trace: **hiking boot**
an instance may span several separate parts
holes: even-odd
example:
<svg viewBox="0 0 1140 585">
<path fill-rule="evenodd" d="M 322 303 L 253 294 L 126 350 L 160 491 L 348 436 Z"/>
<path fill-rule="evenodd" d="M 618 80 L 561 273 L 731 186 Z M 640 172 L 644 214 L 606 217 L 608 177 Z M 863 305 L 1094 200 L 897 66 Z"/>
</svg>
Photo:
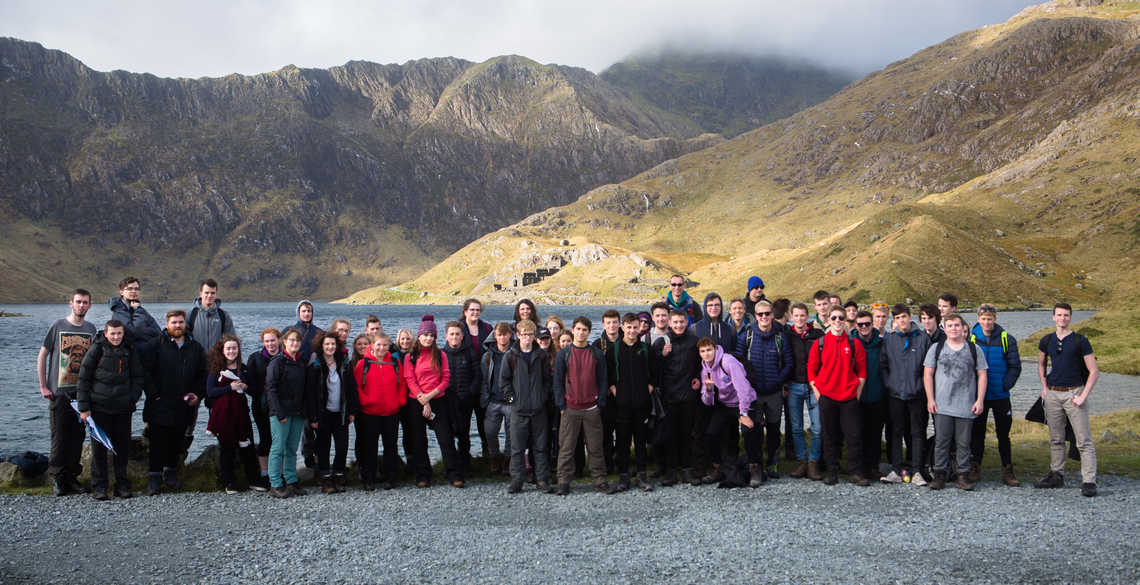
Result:
<svg viewBox="0 0 1140 585">
<path fill-rule="evenodd" d="M 853 473 L 850 477 L 850 481 L 854 484 L 861 487 L 866 487 L 870 485 L 870 481 L 864 476 L 860 473 Z"/>
<path fill-rule="evenodd" d="M 911 478 L 910 483 L 915 486 L 922 487 L 927 486 L 928 482 L 922 472 L 915 472 Z"/>
<path fill-rule="evenodd" d="M 540 494 L 541 493 L 553 493 L 551 486 L 548 481 L 538 481 L 536 486 Z"/>
<path fill-rule="evenodd" d="M 560 496 L 567 496 L 570 491 L 570 487 L 568 483 L 560 483 L 557 489 L 556 494 Z"/>
<path fill-rule="evenodd" d="M 748 469 L 750 478 L 749 483 L 749 487 L 756 488 L 763 484 L 763 474 L 760 468 L 759 464 L 752 463 L 748 465 Z"/>
<path fill-rule="evenodd" d="M 240 490 L 238 488 L 237 483 L 231 482 L 225 486 L 224 491 L 227 495 L 231 495 L 238 494 Z"/>
<path fill-rule="evenodd" d="M 691 468 L 685 468 L 682 472 L 685 482 L 693 486 L 697 486 L 701 485 L 701 479 L 699 475 Z"/>
<path fill-rule="evenodd" d="M 55 479 L 52 483 L 52 492 L 53 496 L 60 497 L 66 496 L 72 493 L 64 481 L 60 479 Z"/>
<path fill-rule="evenodd" d="M 1046 476 L 1035 483 L 1035 488 L 1060 488 L 1064 487 L 1064 477 L 1062 473 L 1050 471 L 1047 476 Z"/>
<path fill-rule="evenodd" d="M 509 485 L 507 492 L 509 494 L 516 494 L 521 493 L 523 485 L 523 481 L 519 480 L 512 480 Z"/>
<path fill-rule="evenodd" d="M 778 479 L 780 476 L 780 474 L 777 463 L 772 463 L 765 468 L 765 472 L 769 479 Z"/>
<path fill-rule="evenodd" d="M 129 483 L 124 481 L 123 483 L 116 482 L 114 489 L 114 497 L 122 499 L 129 499 L 133 497 L 133 493 L 131 491 Z"/>
<path fill-rule="evenodd" d="M 298 483 L 291 483 L 286 486 L 287 491 L 288 490 L 291 497 L 298 497 L 307 495 L 307 493 L 304 489 L 300 487 Z"/>
<path fill-rule="evenodd" d="M 384 482 L 384 490 L 388 491 L 397 488 L 397 483 L 394 479 L 390 479 Z"/>
<path fill-rule="evenodd" d="M 1097 494 L 1097 487 L 1095 483 L 1086 482 L 1082 483 L 1081 490 L 1081 495 L 1085 497 L 1095 497 Z"/>
<path fill-rule="evenodd" d="M 93 496 L 95 500 L 100 501 L 106 501 L 110 499 L 110 496 L 108 495 L 106 487 L 100 486 L 94 488 L 93 492 Z"/>
<path fill-rule="evenodd" d="M 720 464 L 714 463 L 712 465 L 712 469 L 710 473 L 701 479 L 701 484 L 714 484 L 718 483 L 724 479 L 724 477 L 720 470 Z"/>
<path fill-rule="evenodd" d="M 1014 475 L 1011 463 L 1010 465 L 1004 465 L 1002 473 L 1002 482 L 1009 487 L 1019 487 L 1020 483 Z"/>
<path fill-rule="evenodd" d="M 604 480 L 595 485 L 595 491 L 602 494 L 611 494 L 616 493 L 616 490 L 611 489 L 610 485 Z"/>
<path fill-rule="evenodd" d="M 376 490 L 376 485 L 374 481 L 366 480 L 362 484 L 362 488 L 364 491 L 371 492 Z"/>
<path fill-rule="evenodd" d="M 261 476 L 254 480 L 249 483 L 249 487 L 254 491 L 261 492 L 267 492 L 270 488 L 267 476 Z"/>
<path fill-rule="evenodd" d="M 332 479 L 334 488 L 337 493 L 342 493 L 346 492 L 346 476 L 343 472 L 334 474 Z"/>
<path fill-rule="evenodd" d="M 332 494 L 336 492 L 331 476 L 321 476 L 319 480 L 320 487 L 321 493 L 326 494 Z"/>
<path fill-rule="evenodd" d="M 980 473 L 980 463 L 976 461 L 971 461 L 970 468 L 966 476 L 966 481 L 969 483 L 977 483 L 981 480 Z"/>
<path fill-rule="evenodd" d="M 162 476 L 165 487 L 175 490 L 180 489 L 181 485 L 180 481 L 178 477 L 178 472 L 177 468 L 163 468 Z"/>
<path fill-rule="evenodd" d="M 499 474 L 502 470 L 502 465 L 500 457 L 497 455 L 490 455 L 490 473 L 495 474 Z"/>
<path fill-rule="evenodd" d="M 451 481 L 452 488 L 453 487 L 458 488 L 463 488 L 465 487 L 465 483 L 463 480 L 458 479 Z"/>
<path fill-rule="evenodd" d="M 888 484 L 898 484 L 903 483 L 902 477 L 892 469 L 889 474 L 880 478 L 880 482 Z"/>
<path fill-rule="evenodd" d="M 826 477 L 823 481 L 824 484 L 832 486 L 838 484 L 838 475 L 837 471 L 833 470 L 828 473 Z"/>
<path fill-rule="evenodd" d="M 660 467 L 650 475 L 650 479 L 662 479 L 666 474 L 666 470 Z"/>
<path fill-rule="evenodd" d="M 666 470 L 663 474 L 663 479 L 661 483 L 662 487 L 672 487 L 678 483 L 678 479 L 677 472 L 673 470 Z"/>
<path fill-rule="evenodd" d="M 624 473 L 619 475 L 619 481 L 617 485 L 617 491 L 620 492 L 628 491 L 631 486 L 631 479 L 629 473 Z"/>
<path fill-rule="evenodd" d="M 162 481 L 162 472 L 150 472 L 148 476 L 148 484 L 146 492 L 147 496 L 153 496 L 161 493 Z"/>
<path fill-rule="evenodd" d="M 823 479 L 822 475 L 819 469 L 819 465 L 818 461 L 809 461 L 807 469 L 807 477 L 814 481 L 819 481 Z"/>
<path fill-rule="evenodd" d="M 959 473 L 955 480 L 955 487 L 962 490 L 967 491 L 973 490 L 974 486 L 974 483 L 970 482 L 968 478 L 969 477 L 968 473 Z"/>
<path fill-rule="evenodd" d="M 799 460 L 797 467 L 789 474 L 789 477 L 798 479 L 803 478 L 807 475 L 808 465 L 807 461 L 803 460 Z"/>
<path fill-rule="evenodd" d="M 273 487 L 271 486 L 269 490 L 270 495 L 275 498 L 282 499 L 288 498 L 292 495 L 287 487 Z"/>
<path fill-rule="evenodd" d="M 653 490 L 653 485 L 649 480 L 647 472 L 640 472 L 634 479 L 634 485 L 646 492 Z"/>
<path fill-rule="evenodd" d="M 933 480 L 929 484 L 929 488 L 932 490 L 940 490 L 944 488 L 946 483 L 947 471 L 935 471 Z"/>
</svg>

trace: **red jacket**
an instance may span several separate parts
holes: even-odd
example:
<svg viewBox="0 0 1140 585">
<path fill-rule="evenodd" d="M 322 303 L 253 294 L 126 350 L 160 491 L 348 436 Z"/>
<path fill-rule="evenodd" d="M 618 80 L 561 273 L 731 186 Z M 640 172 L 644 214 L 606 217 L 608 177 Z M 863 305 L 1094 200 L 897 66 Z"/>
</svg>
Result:
<svg viewBox="0 0 1140 585">
<path fill-rule="evenodd" d="M 390 416 L 396 414 L 406 401 L 407 392 L 405 379 L 398 374 L 396 359 L 388 352 L 380 359 L 375 359 L 370 346 L 354 368 L 355 379 L 357 380 L 360 409 L 362 413 L 375 416 Z M 364 371 L 366 363 L 369 367 L 366 375 Z"/>
<path fill-rule="evenodd" d="M 420 355 L 413 361 L 411 352 L 406 356 L 403 365 L 403 375 L 407 383 L 408 396 L 413 399 L 417 399 L 419 395 L 429 393 L 438 388 L 443 388 L 436 398 L 444 397 L 450 380 L 450 371 L 446 354 L 440 350 L 440 370 L 437 372 L 432 362 L 430 348 L 420 349 Z"/>
<path fill-rule="evenodd" d="M 809 384 L 813 382 L 821 395 L 836 401 L 844 402 L 856 399 L 860 378 L 865 380 L 867 368 L 865 351 L 861 343 L 854 343 L 846 334 L 836 335 L 829 331 L 821 339 L 824 343 L 821 356 L 818 341 L 812 342 L 808 349 L 808 365 L 807 372 Z"/>
</svg>

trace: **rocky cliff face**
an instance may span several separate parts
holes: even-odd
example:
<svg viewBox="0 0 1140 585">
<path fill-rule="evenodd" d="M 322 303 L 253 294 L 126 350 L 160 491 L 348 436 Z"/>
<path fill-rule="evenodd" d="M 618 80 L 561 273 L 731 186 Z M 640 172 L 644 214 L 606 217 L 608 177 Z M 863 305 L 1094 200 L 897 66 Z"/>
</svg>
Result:
<svg viewBox="0 0 1140 585">
<path fill-rule="evenodd" d="M 259 75 L 204 79 L 167 79 L 119 71 L 97 73 L 66 54 L 14 39 L 0 39 L 0 226 L 8 281 L 22 286 L 4 287 L 3 301 L 49 298 L 79 284 L 103 291 L 124 272 L 138 272 L 175 296 L 189 296 L 202 275 L 218 277 L 232 298 L 281 298 L 303 294 L 332 297 L 363 286 L 407 278 L 486 232 L 553 205 L 569 202 L 591 187 L 624 179 L 660 162 L 719 141 L 696 126 L 642 106 L 583 69 L 541 65 L 513 55 L 478 64 L 451 58 L 418 60 L 399 65 L 352 62 L 326 70 L 287 68 Z M 76 237 L 82 237 L 87 251 L 75 260 Z M 44 260 L 57 268 L 52 274 L 35 273 Z"/>
</svg>

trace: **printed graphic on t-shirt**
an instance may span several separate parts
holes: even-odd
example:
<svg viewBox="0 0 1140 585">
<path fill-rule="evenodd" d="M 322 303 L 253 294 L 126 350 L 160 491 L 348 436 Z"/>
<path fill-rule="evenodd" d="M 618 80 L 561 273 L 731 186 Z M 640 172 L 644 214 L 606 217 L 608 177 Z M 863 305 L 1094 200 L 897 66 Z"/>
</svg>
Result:
<svg viewBox="0 0 1140 585">
<path fill-rule="evenodd" d="M 88 333 L 70 332 L 60 332 L 58 343 L 59 358 L 56 389 L 62 389 L 73 388 L 77 386 L 80 367 L 84 357 L 91 345 L 93 335 Z"/>
</svg>

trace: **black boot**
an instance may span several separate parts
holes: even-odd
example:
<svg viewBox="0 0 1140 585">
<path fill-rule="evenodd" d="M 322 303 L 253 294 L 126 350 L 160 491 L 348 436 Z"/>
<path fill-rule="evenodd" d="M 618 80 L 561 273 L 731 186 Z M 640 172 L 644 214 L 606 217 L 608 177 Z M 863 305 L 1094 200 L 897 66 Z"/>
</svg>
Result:
<svg viewBox="0 0 1140 585">
<path fill-rule="evenodd" d="M 162 472 L 150 472 L 148 476 L 148 484 L 146 492 L 147 496 L 153 496 L 161 493 L 162 481 Z"/>
<path fill-rule="evenodd" d="M 173 490 L 178 490 L 181 486 L 178 476 L 178 472 L 177 468 L 164 468 L 162 473 L 163 481 L 166 487 Z"/>
</svg>

